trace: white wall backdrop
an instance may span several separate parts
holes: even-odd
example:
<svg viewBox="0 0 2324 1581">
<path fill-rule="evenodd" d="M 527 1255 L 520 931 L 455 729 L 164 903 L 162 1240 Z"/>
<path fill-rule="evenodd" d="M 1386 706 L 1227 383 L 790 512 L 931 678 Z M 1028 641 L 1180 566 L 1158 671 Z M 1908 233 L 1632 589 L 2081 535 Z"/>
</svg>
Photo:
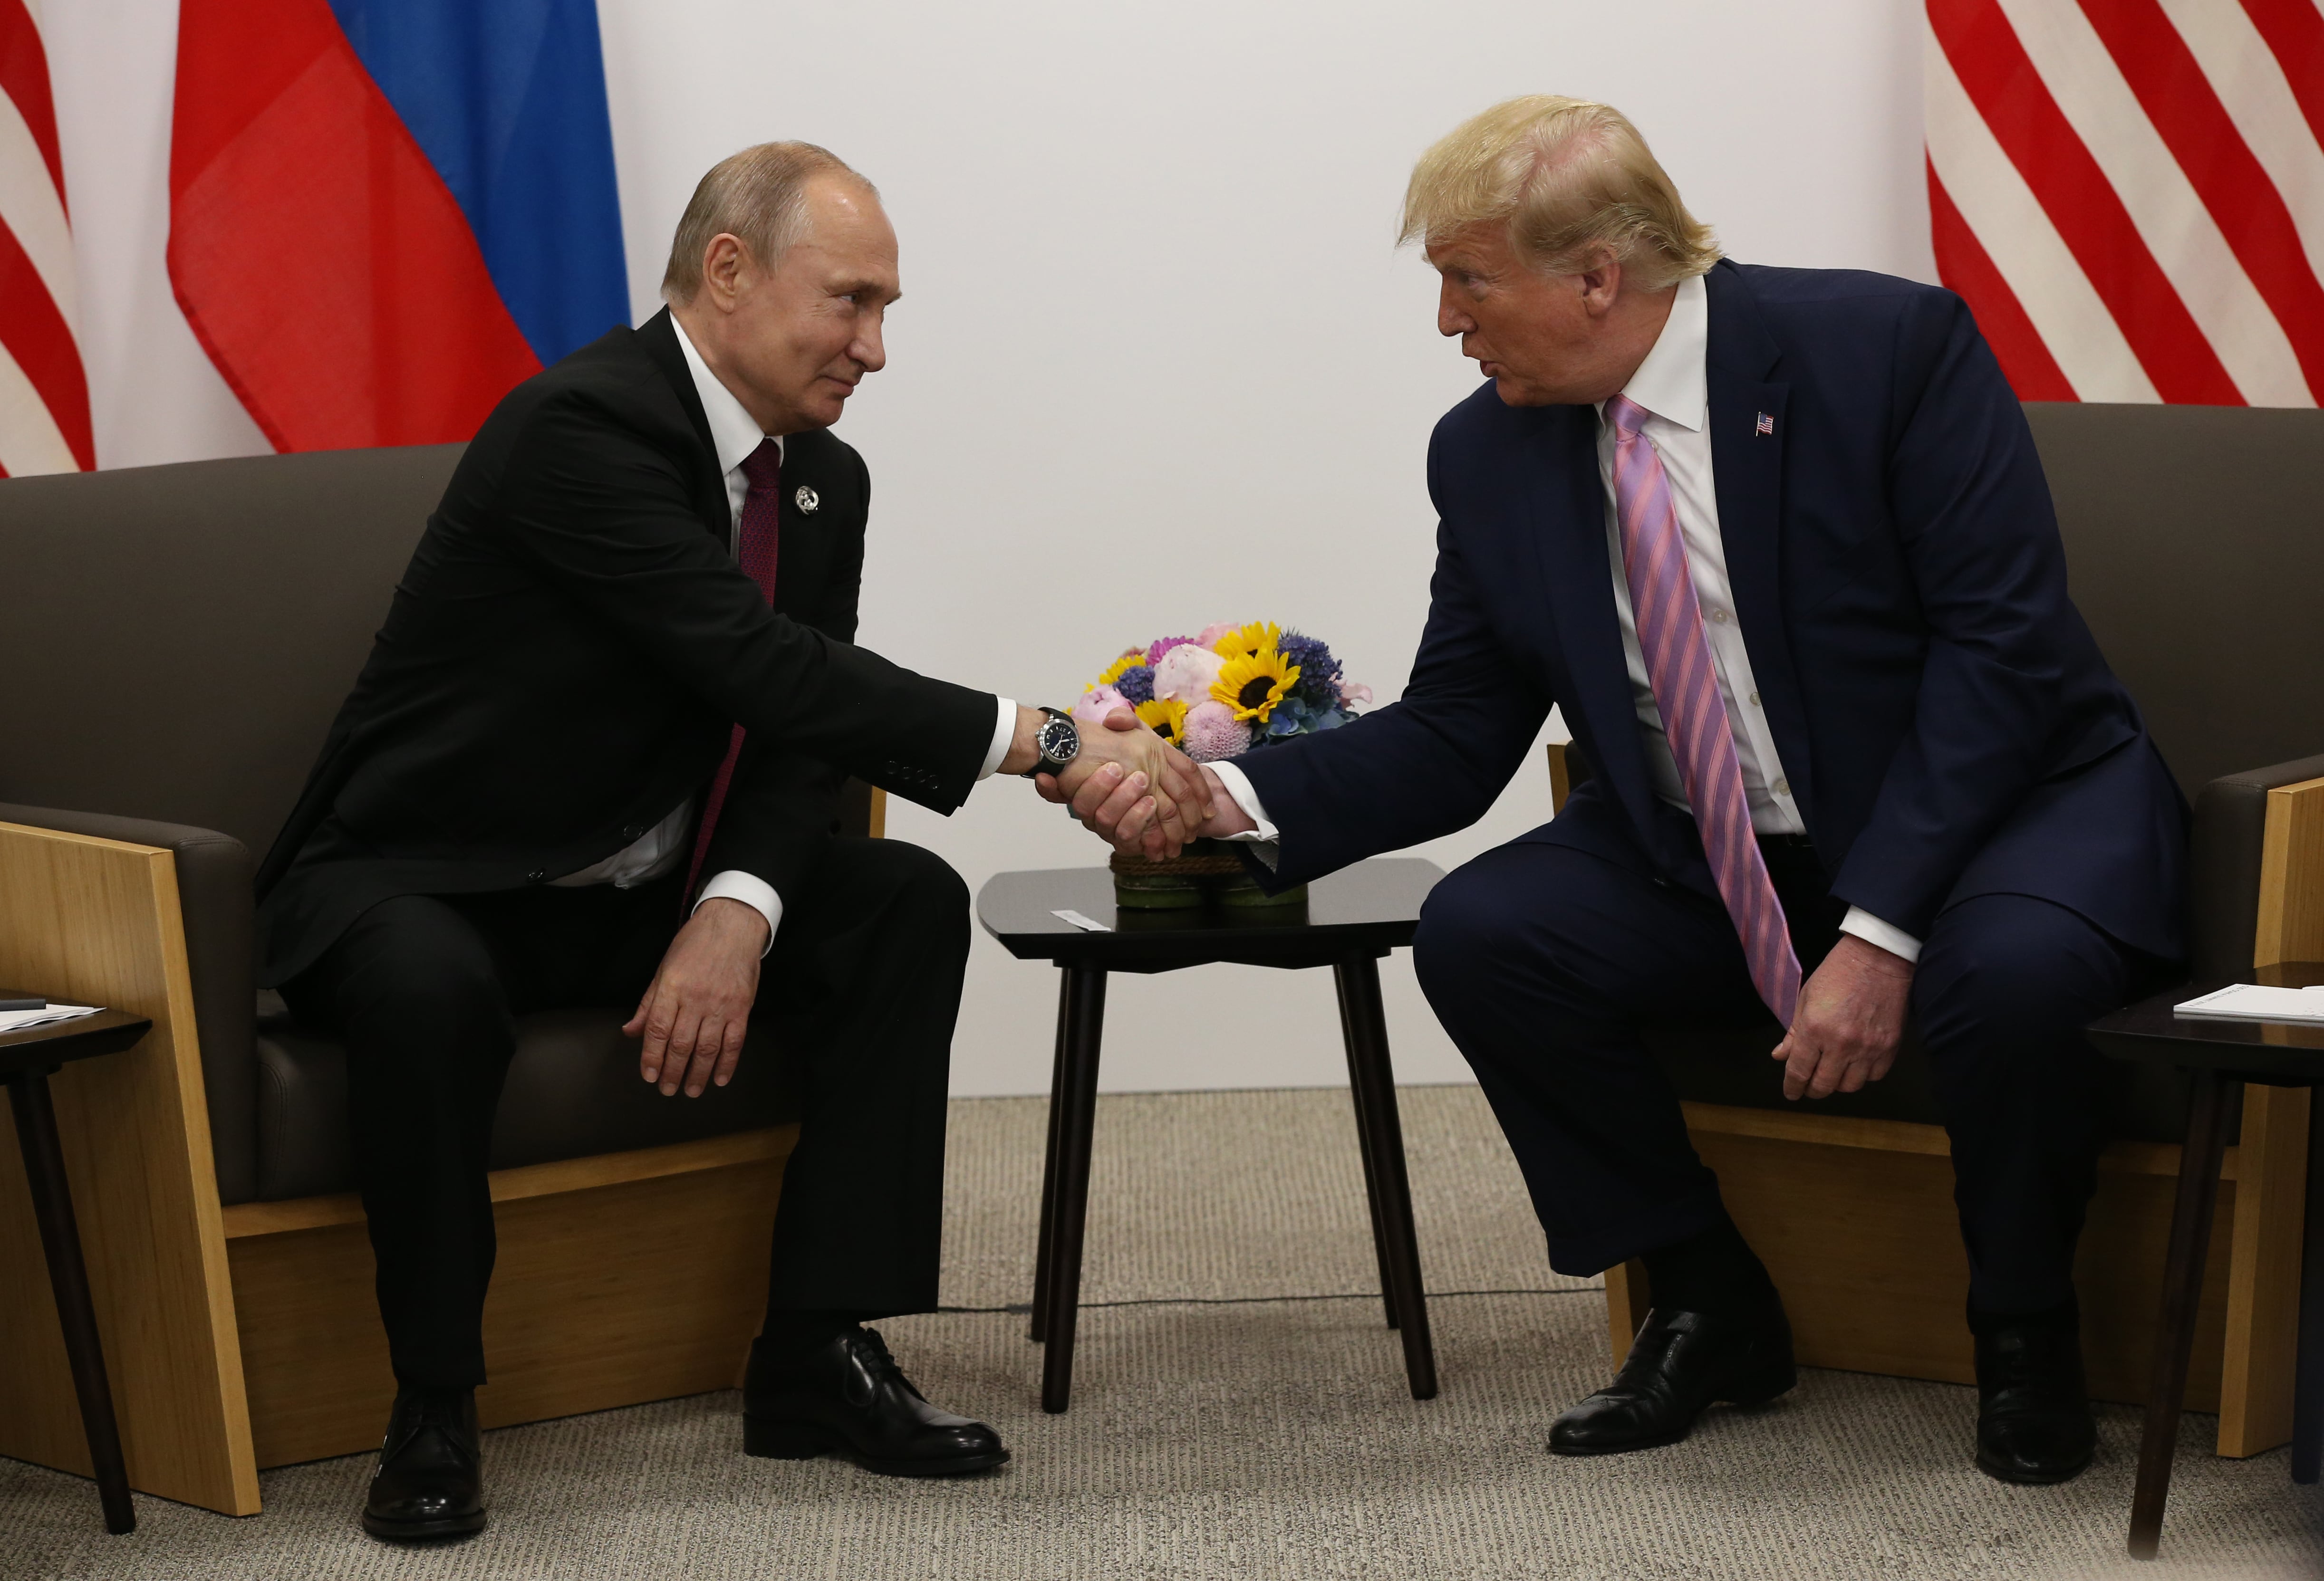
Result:
<svg viewBox="0 0 2324 1581">
<path fill-rule="evenodd" d="M 812 6 L 752 0 L 599 0 L 635 313 L 650 313 L 670 229 L 699 172 L 741 145 L 785 135 L 825 142 L 879 182 L 900 233 L 906 299 L 890 316 L 890 368 L 863 385 L 840 432 L 865 454 L 876 481 L 862 640 L 905 664 L 1028 701 L 1066 701 L 1121 647 L 1217 619 L 1274 619 L 1323 635 L 1385 702 L 1399 692 L 1424 615 L 1433 535 L 1421 465 L 1433 420 L 1474 385 L 1471 366 L 1433 332 L 1434 276 L 1389 245 L 1404 179 L 1416 153 L 1465 115 L 1520 91 L 1563 91 L 1615 102 L 1640 124 L 1695 209 L 1743 260 L 1863 267 L 1932 280 L 1923 175 L 1919 0 L 1795 0 L 1748 7 L 1700 0 L 1149 0 Z M 142 464 L 265 448 L 177 314 L 162 262 L 175 0 L 75 0 L 44 8 L 80 268 L 81 335 L 102 464 Z M 1344 1080 L 1329 977 L 1223 967 L 1113 984 L 1105 1084 L 1118 1089 L 1338 1083 Z M 1046 1089 L 1055 974 L 978 938 L 954 1055 L 957 1092 Z M 947 820 L 892 802 L 889 832 L 943 852 L 975 887 L 998 869 L 1095 864 L 1103 850 L 1019 782 L 999 781 Z M 1385 972 L 1398 1073 L 1406 1080 L 1467 1079 L 1398 957 Z M 1529 769 L 1480 826 L 1423 849 L 1446 867 L 1548 816 L 1546 776 Z"/>
</svg>

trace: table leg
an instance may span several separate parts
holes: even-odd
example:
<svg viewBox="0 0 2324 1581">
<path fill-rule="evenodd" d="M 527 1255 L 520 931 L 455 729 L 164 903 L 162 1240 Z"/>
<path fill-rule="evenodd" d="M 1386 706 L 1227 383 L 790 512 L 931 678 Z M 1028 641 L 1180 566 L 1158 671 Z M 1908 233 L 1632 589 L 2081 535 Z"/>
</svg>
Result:
<svg viewBox="0 0 2324 1581">
<path fill-rule="evenodd" d="M 2230 1105 L 2241 1083 L 2214 1071 L 2200 1069 L 2190 1073 L 2190 1108 L 2180 1166 L 2136 1477 L 2127 1549 L 2134 1558 L 2150 1559 L 2155 1557 L 2167 1495 L 2218 1192 L 2218 1176 Z"/>
<path fill-rule="evenodd" d="M 1371 1147 L 1366 1140 L 1371 1134 L 1372 1123 L 1365 1105 L 1365 1085 L 1353 1080 L 1352 1055 L 1351 1052 L 1351 1098 L 1359 1132 L 1360 1152 L 1365 1185 L 1368 1211 L 1387 1324 L 1392 1330 L 1400 1328 L 1397 1306 L 1390 1278 L 1390 1255 L 1382 1227 L 1383 1218 L 1379 1185 Z M 1351 1052 L 1355 1046 L 1355 1033 L 1349 1018 L 1344 993 L 1340 997 L 1344 1047 Z"/>
<path fill-rule="evenodd" d="M 1385 1253 L 1384 1284 L 1401 1334 L 1410 1389 L 1415 1399 L 1428 1400 L 1437 1393 L 1437 1382 L 1376 960 L 1365 955 L 1334 966 L 1362 1144 L 1376 1184 L 1374 1201 L 1376 1236 Z"/>
<path fill-rule="evenodd" d="M 12 1078 L 8 1083 L 19 1140 L 107 1530 L 121 1535 L 134 1530 L 134 1518 L 122 1448 L 47 1079 L 36 1072 Z"/>
<path fill-rule="evenodd" d="M 1045 1350 L 1041 1403 L 1045 1412 L 1063 1413 L 1069 1402 L 1084 1248 L 1096 1093 L 1106 982 L 1102 970 L 1075 967 L 1066 969 L 1063 1075 L 1056 1105 L 1056 1191 L 1051 1243 L 1046 1263 Z"/>
<path fill-rule="evenodd" d="M 1060 1135 L 1065 1110 L 1067 1031 L 1072 1003 L 1072 977 L 1070 971 L 1061 970 L 1059 1000 L 1053 1057 L 1053 1071 L 1047 1115 L 1047 1129 L 1029 1335 L 1037 1344 L 1045 1338 L 1048 1306 L 1050 1266 L 1053 1255 Z"/>
<path fill-rule="evenodd" d="M 2313 1485 L 2324 1469 L 2324 1127 L 2318 1120 L 2324 1113 L 2324 1089 L 2312 1092 L 2298 1334 L 2294 1417 L 2291 1474 L 2293 1483 Z"/>
</svg>

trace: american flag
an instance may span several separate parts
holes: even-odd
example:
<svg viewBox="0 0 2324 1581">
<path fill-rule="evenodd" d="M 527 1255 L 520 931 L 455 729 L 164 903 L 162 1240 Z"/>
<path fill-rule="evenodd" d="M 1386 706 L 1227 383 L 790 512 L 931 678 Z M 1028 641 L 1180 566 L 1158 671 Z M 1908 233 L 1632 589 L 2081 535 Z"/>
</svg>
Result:
<svg viewBox="0 0 2324 1581">
<path fill-rule="evenodd" d="M 2324 382 L 2324 11 L 2310 0 L 1926 0 L 1925 115 L 1932 238 L 1941 279 L 1968 300 L 2018 394 L 2027 400 L 2316 406 Z"/>
<path fill-rule="evenodd" d="M 74 329 L 75 293 L 72 242 L 47 60 L 34 0 L 0 0 L 0 476 L 93 469 L 95 459 L 88 390 Z"/>
</svg>

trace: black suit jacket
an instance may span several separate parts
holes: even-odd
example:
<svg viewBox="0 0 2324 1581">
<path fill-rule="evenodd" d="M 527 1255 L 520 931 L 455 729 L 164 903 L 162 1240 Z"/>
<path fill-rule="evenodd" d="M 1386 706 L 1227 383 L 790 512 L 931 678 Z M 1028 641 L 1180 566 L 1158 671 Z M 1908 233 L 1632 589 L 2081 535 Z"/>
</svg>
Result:
<svg viewBox="0 0 2324 1581">
<path fill-rule="evenodd" d="M 618 328 L 521 385 L 500 403 L 467 449 L 397 589 L 370 657 L 332 727 L 308 785 L 258 875 L 262 983 L 279 984 L 312 962 L 362 911 L 393 895 L 480 892 L 545 883 L 608 858 L 706 786 L 738 722 L 749 734 L 704 870 L 745 869 L 783 894 L 829 836 L 837 789 L 846 773 L 946 813 L 965 798 L 991 741 L 993 697 L 915 674 L 853 645 L 869 485 L 862 458 L 827 432 L 803 432 L 786 439 L 774 608 L 732 557 L 730 507 L 703 411 L 667 310 L 639 329 Z"/>
</svg>

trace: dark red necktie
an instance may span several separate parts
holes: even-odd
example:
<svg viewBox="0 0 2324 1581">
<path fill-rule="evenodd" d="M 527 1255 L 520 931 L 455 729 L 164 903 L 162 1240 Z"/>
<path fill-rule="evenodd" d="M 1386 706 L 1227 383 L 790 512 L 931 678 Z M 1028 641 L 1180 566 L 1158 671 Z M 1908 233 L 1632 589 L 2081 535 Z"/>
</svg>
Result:
<svg viewBox="0 0 2324 1581">
<path fill-rule="evenodd" d="M 778 553 L 780 450 L 775 439 L 766 438 L 740 464 L 748 484 L 741 518 L 736 552 L 739 567 L 755 582 L 771 607 L 775 586 Z M 729 747 L 711 785 L 695 842 L 685 895 L 689 908 L 745 736 L 742 725 L 732 726 Z"/>
</svg>

